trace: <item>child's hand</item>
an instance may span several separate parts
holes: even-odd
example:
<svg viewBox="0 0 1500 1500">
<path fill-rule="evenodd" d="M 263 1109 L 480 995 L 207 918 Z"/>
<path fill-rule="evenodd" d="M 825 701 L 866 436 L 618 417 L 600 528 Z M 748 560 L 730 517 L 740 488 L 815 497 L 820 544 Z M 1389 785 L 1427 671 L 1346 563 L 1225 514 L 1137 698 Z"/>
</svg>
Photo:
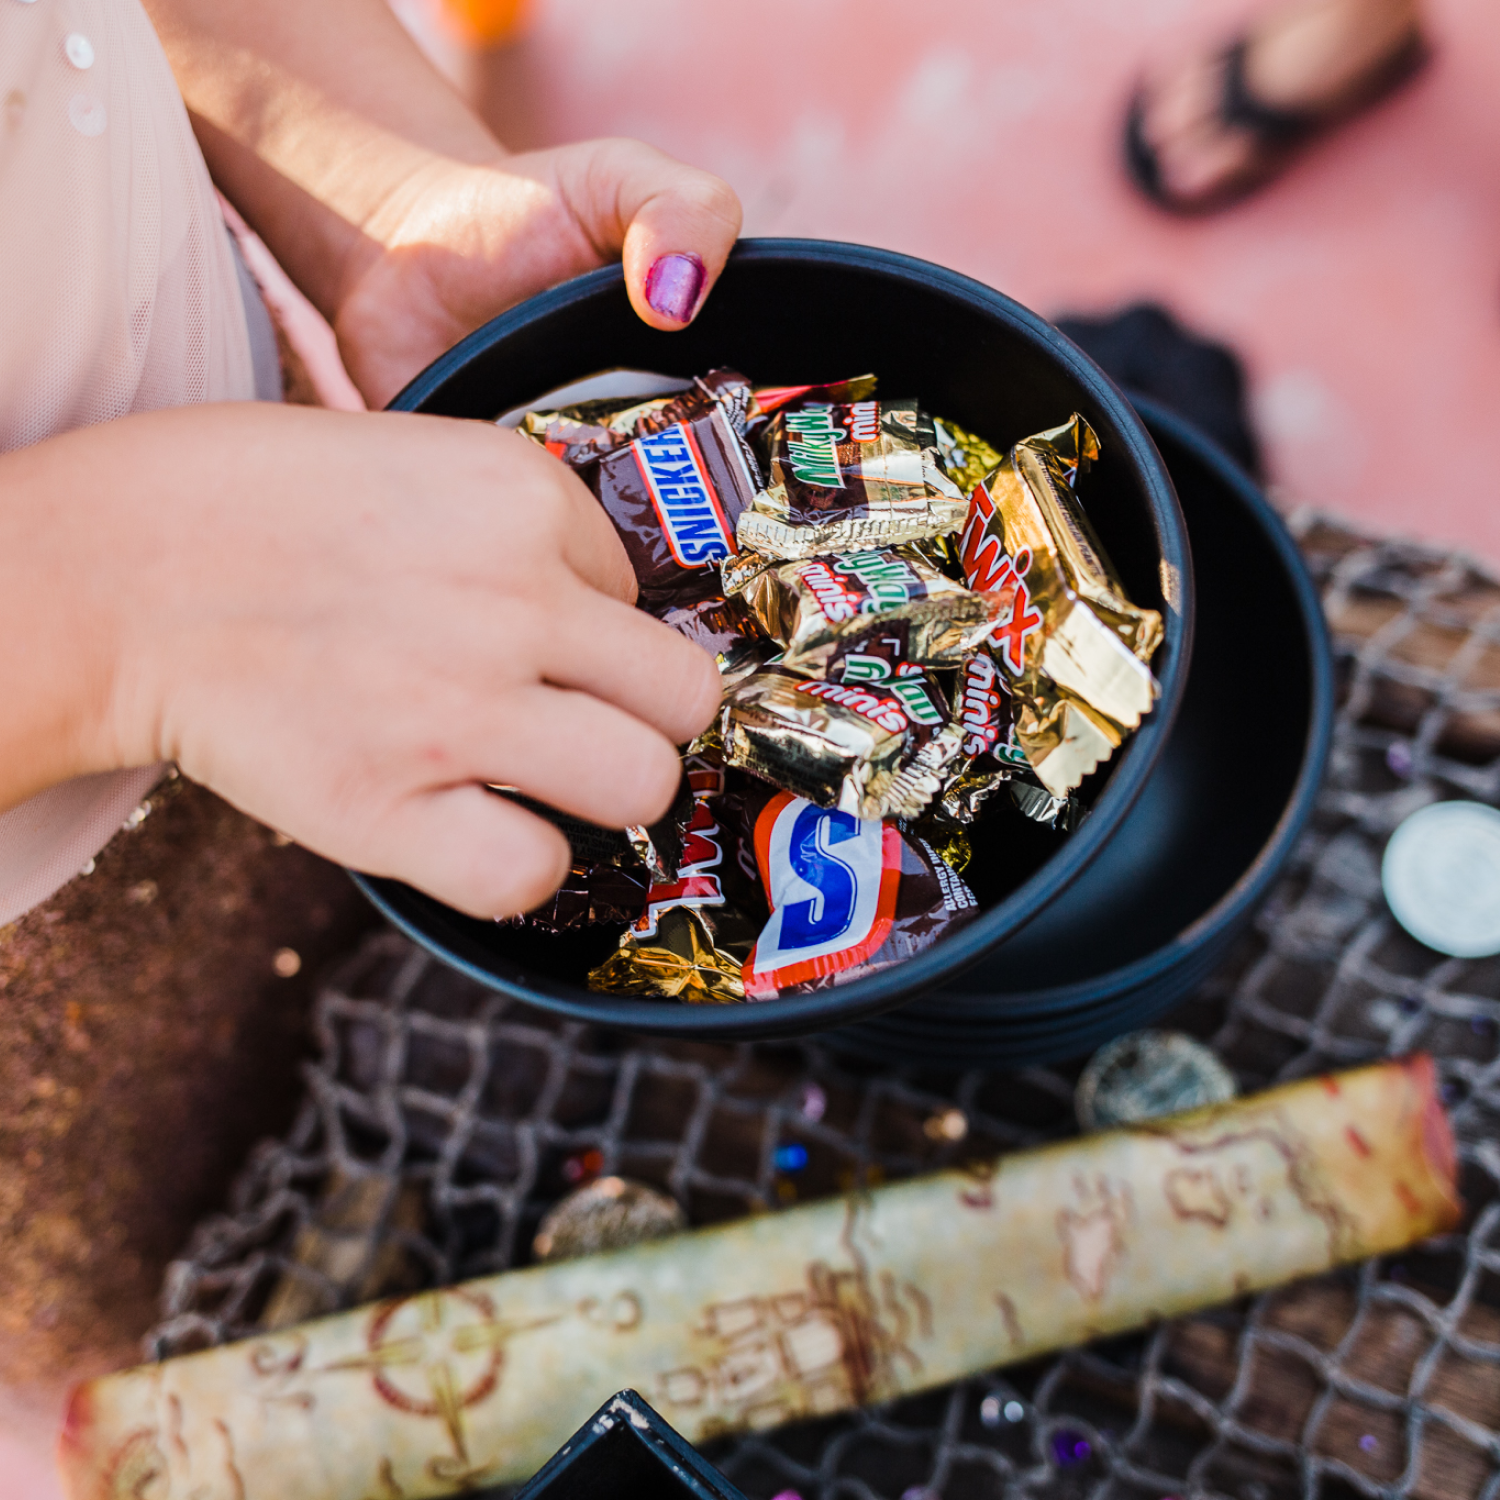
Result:
<svg viewBox="0 0 1500 1500">
<path fill-rule="evenodd" d="M 688 323 L 717 276 L 740 229 L 738 198 L 723 181 L 632 140 L 602 140 L 506 158 L 494 165 L 470 166 L 439 160 L 402 183 L 366 224 L 333 321 L 349 371 L 372 405 L 382 405 L 429 362 L 497 313 L 541 290 L 622 256 L 631 302 L 645 322 L 668 331 Z"/>
<path fill-rule="evenodd" d="M 548 824 L 483 790 L 484 783 L 512 784 L 550 804 L 611 827 L 654 819 L 668 807 L 680 774 L 674 746 L 706 727 L 718 702 L 718 675 L 709 656 L 632 606 L 635 585 L 621 545 L 599 506 L 575 476 L 526 440 L 481 424 L 405 415 L 350 415 L 248 404 L 134 416 L 0 457 L 0 633 L 27 646 L 0 659 L 0 807 L 65 776 L 169 759 L 240 807 L 334 860 L 406 880 L 476 916 L 516 913 L 555 889 L 569 862 L 566 841 Z"/>
<path fill-rule="evenodd" d="M 218 0 L 145 0 L 182 89 L 215 180 L 304 291 L 334 324 L 351 374 L 371 405 L 383 405 L 419 371 L 470 331 L 527 296 L 621 256 L 635 309 L 651 325 L 671 330 L 687 323 L 718 275 L 740 227 L 740 205 L 730 186 L 636 141 L 605 140 L 512 156 L 415 50 L 385 0 L 261 0 L 242 6 Z"/>
</svg>

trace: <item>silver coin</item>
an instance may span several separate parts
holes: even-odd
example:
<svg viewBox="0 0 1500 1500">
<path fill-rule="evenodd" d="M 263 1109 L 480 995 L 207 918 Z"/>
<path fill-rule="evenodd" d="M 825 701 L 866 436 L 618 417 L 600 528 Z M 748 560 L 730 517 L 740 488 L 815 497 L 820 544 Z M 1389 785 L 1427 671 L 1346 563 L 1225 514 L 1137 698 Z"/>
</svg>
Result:
<svg viewBox="0 0 1500 1500">
<path fill-rule="evenodd" d="M 1237 1088 L 1231 1072 L 1209 1048 L 1185 1035 L 1173 1032 L 1146 1030 L 1124 1035 L 1097 1051 L 1080 1076 L 1075 1092 L 1075 1108 L 1081 1128 L 1093 1130 L 1170 1115 L 1235 1098 Z"/>
<path fill-rule="evenodd" d="M 1462 958 L 1478 958 L 1500 953 L 1500 810 L 1472 801 L 1445 801 L 1430 805 L 1409 816 L 1396 830 L 1386 847 L 1382 865 L 1382 884 L 1388 905 L 1399 924 L 1421 943 L 1441 953 Z"/>
<path fill-rule="evenodd" d="M 555 1262 L 604 1251 L 620 1249 L 680 1232 L 687 1224 L 685 1213 L 675 1199 L 643 1184 L 613 1176 L 597 1179 L 560 1200 L 542 1220 L 532 1246 L 536 1261 Z"/>
</svg>

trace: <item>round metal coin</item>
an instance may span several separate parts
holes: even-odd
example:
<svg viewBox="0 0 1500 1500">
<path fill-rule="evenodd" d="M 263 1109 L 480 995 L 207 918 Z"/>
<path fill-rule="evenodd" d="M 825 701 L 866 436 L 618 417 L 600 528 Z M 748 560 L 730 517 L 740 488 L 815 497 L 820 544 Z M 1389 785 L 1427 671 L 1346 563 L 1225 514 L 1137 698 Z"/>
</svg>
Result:
<svg viewBox="0 0 1500 1500">
<path fill-rule="evenodd" d="M 1124 1035 L 1099 1050 L 1084 1069 L 1075 1091 L 1075 1109 L 1082 1129 L 1093 1130 L 1180 1113 L 1188 1110 L 1233 1099 L 1238 1092 L 1232 1074 L 1211 1050 L 1183 1033 L 1147 1030 Z"/>
<path fill-rule="evenodd" d="M 1478 958 L 1500 953 L 1500 810 L 1472 801 L 1445 801 L 1430 805 L 1409 816 L 1396 830 L 1386 846 L 1382 867 L 1382 884 L 1389 907 L 1400 925 L 1421 943 L 1441 953 L 1462 958 Z"/>
<path fill-rule="evenodd" d="M 677 1233 L 687 1226 L 686 1216 L 675 1199 L 645 1185 L 617 1177 L 602 1177 L 576 1190 L 556 1204 L 543 1218 L 532 1245 L 535 1260 L 553 1263 L 588 1254 L 624 1248 Z"/>
</svg>

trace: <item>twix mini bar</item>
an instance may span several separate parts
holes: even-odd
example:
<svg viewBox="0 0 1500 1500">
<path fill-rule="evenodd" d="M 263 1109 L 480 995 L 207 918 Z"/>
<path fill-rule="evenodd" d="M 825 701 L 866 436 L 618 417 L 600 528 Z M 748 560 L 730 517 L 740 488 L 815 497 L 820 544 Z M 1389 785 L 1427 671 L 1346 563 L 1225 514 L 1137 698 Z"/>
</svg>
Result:
<svg viewBox="0 0 1500 1500">
<path fill-rule="evenodd" d="M 738 828 L 741 818 L 721 759 L 713 755 L 688 755 L 684 773 L 694 801 L 679 863 L 671 879 L 652 884 L 645 893 L 639 916 L 623 934 L 616 951 L 590 973 L 587 986 L 595 992 L 651 996 L 691 1003 L 730 1003 L 746 999 L 742 968 L 766 919 L 767 909 L 752 865 L 741 861 Z"/>
<path fill-rule="evenodd" d="M 1016 736 L 1038 777 L 1054 796 L 1068 792 L 1113 751 L 1150 710 L 1159 690 L 1147 664 L 1163 634 L 1160 614 L 1132 605 L 1094 536 L 1072 487 L 1077 475 L 1099 454 L 1098 439 L 1089 424 L 1076 413 L 1066 424 L 1018 442 L 973 491 L 959 549 L 966 582 L 974 590 L 998 595 L 1005 609 L 988 642 L 1008 677 L 1016 705 Z"/>
</svg>

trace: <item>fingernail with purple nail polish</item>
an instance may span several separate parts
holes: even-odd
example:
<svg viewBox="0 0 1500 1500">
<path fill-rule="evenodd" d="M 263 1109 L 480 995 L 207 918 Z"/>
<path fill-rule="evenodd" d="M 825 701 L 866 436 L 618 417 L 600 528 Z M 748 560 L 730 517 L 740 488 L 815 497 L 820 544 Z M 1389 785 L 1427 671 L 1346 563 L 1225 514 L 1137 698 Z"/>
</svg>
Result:
<svg viewBox="0 0 1500 1500">
<path fill-rule="evenodd" d="M 664 317 L 680 323 L 687 323 L 695 308 L 705 279 L 704 262 L 695 254 L 672 253 L 658 257 L 650 267 L 645 284 L 645 297 L 651 308 Z"/>
</svg>

